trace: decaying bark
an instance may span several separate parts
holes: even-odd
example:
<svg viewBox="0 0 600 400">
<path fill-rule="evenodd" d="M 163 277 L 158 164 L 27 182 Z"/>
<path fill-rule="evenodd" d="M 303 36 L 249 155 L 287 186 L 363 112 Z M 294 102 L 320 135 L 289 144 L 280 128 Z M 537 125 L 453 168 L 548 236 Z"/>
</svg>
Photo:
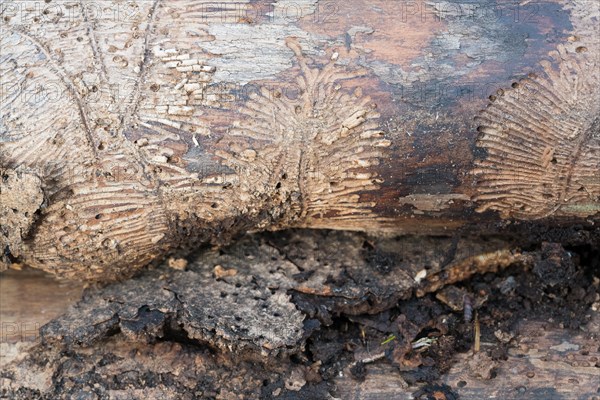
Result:
<svg viewBox="0 0 600 400">
<path fill-rule="evenodd" d="M 599 85 L 598 3 L 584 0 L 555 0 L 506 6 L 448 2 L 367 0 L 335 1 L 319 0 L 238 1 L 176 0 L 79 2 L 56 0 L 46 2 L 14 1 L 1 3 L 1 86 L 0 165 L 2 169 L 1 244 L 4 260 L 24 263 L 67 277 L 106 281 L 129 276 L 154 259 L 201 242 L 222 243 L 238 231 L 306 227 L 405 233 L 444 234 L 462 227 L 488 233 L 513 220 L 590 225 L 598 221 L 600 188 Z"/>
<path fill-rule="evenodd" d="M 187 263 L 169 262 L 134 279 L 100 288 L 87 288 L 82 299 L 56 318 L 56 310 L 48 310 L 54 318 L 37 333 L 23 322 L 47 321 L 47 316 L 34 314 L 41 304 L 30 294 L 36 289 L 14 274 L 7 285 L 24 288 L 3 298 L 0 310 L 2 325 L 0 369 L 0 396 L 16 399 L 108 398 L 214 399 L 367 399 L 396 398 L 437 399 L 526 398 L 563 399 L 593 398 L 598 388 L 599 366 L 600 302 L 596 250 L 575 245 L 579 252 L 568 252 L 560 245 L 547 243 L 536 251 L 524 252 L 499 239 L 457 240 L 449 238 L 415 238 L 383 239 L 345 232 L 295 231 L 248 236 L 230 247 L 200 252 Z M 465 295 L 471 296 L 475 319 L 466 322 L 462 309 Z M 480 325 L 481 347 L 477 354 L 472 353 L 475 320 Z M 64 304 L 64 290 L 54 290 L 59 304 Z M 414 299 L 411 293 L 438 291 Z M 501 266 L 505 268 L 495 274 L 485 274 Z M 13 325 L 21 329 L 3 329 Z"/>
<path fill-rule="evenodd" d="M 592 399 L 597 395 L 598 369 L 597 360 L 600 355 L 595 344 L 599 325 L 585 333 L 576 335 L 572 331 L 555 327 L 545 327 L 540 323 L 524 321 L 521 331 L 505 360 L 501 362 L 493 381 L 476 378 L 468 366 L 473 354 L 457 354 L 452 361 L 455 365 L 442 379 L 443 384 L 425 385 L 409 385 L 393 366 L 381 362 L 365 366 L 365 381 L 356 381 L 348 370 L 340 376 L 332 377 L 332 383 L 316 382 L 310 378 L 311 369 L 304 367 L 294 369 L 290 364 L 281 363 L 279 368 L 261 365 L 254 360 L 245 360 L 226 354 L 214 354 L 208 349 L 170 342 L 161 342 L 152 344 L 130 343 L 119 334 L 92 348 L 79 348 L 69 353 L 28 345 L 23 346 L 20 354 L 23 360 L 9 367 L 12 378 L 2 377 L 2 387 L 11 398 L 18 400 L 67 398 L 71 395 L 83 398 L 100 398 L 96 394 L 105 394 L 117 399 L 186 399 L 203 398 L 226 399 L 344 399 L 378 400 L 388 398 L 411 399 L 428 399 L 437 392 L 445 394 L 447 399 L 475 400 L 485 398 L 501 398 L 509 400 L 539 398 L 551 400 Z M 50 389 L 47 383 L 53 383 L 53 378 L 65 385 Z"/>
</svg>

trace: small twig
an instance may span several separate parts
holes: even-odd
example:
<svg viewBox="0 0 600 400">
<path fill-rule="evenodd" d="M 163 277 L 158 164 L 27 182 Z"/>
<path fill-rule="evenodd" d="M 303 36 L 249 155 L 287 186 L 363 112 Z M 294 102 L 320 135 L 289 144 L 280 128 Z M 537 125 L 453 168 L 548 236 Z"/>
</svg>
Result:
<svg viewBox="0 0 600 400">
<path fill-rule="evenodd" d="M 368 364 L 379 360 L 385 357 L 385 352 L 382 352 L 377 354 L 370 357 L 365 358 L 361 360 L 356 361 L 351 364 L 350 365 L 351 368 L 356 366 L 356 365 L 360 363 L 364 364 Z"/>
<path fill-rule="evenodd" d="M 433 343 L 437 342 L 438 339 L 434 337 L 430 338 L 428 337 L 424 337 L 411 343 L 411 348 L 416 351 L 421 352 L 427 350 Z"/>
<path fill-rule="evenodd" d="M 479 352 L 480 348 L 480 326 L 478 318 L 478 314 L 476 310 L 475 312 L 474 327 L 474 351 L 475 353 Z"/>
<path fill-rule="evenodd" d="M 381 345 L 384 345 L 391 342 L 392 341 L 396 339 L 396 336 L 394 335 L 392 335 L 390 336 L 382 342 L 381 341 Z"/>
</svg>

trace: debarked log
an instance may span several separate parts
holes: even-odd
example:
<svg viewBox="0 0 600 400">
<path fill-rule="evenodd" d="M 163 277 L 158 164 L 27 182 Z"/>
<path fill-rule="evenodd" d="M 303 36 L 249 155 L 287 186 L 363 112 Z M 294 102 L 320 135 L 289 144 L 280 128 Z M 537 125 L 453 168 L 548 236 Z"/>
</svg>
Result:
<svg viewBox="0 0 600 400">
<path fill-rule="evenodd" d="M 490 233 L 514 221 L 533 221 L 540 225 L 572 224 L 594 226 L 600 213 L 600 42 L 598 2 L 583 0 L 480 4 L 451 1 L 324 0 L 220 1 L 190 0 L 74 3 L 56 0 L 43 2 L 13 1 L 0 4 L 1 24 L 0 243 L 5 263 L 25 263 L 66 277 L 105 281 L 129 276 L 148 263 L 176 250 L 207 242 L 222 243 L 237 232 L 300 227 L 444 235 L 462 228 Z"/>
</svg>

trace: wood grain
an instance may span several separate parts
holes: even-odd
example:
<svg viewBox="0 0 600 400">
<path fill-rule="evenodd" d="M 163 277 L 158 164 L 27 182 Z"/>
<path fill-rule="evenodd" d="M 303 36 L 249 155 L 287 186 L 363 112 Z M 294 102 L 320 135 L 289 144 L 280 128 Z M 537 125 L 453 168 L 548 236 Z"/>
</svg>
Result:
<svg viewBox="0 0 600 400">
<path fill-rule="evenodd" d="M 448 234 L 461 228 L 492 232 L 513 221 L 540 219 L 539 224 L 592 225 L 598 218 L 598 104 L 598 3 L 585 0 L 557 0 L 491 9 L 486 5 L 423 2 L 282 0 L 272 2 L 190 0 L 81 3 L 59 0 L 36 7 L 26 1 L 9 3 L 1 8 L 2 22 L 0 166 L 5 177 L 20 173 L 24 182 L 40 181 L 29 192 L 42 191 L 43 199 L 34 198 L 18 207 L 0 204 L 3 264 L 20 261 L 63 277 L 106 281 L 129 277 L 146 264 L 199 243 L 223 244 L 240 232 L 295 227 L 324 228 L 394 233 Z M 530 83 L 541 90 L 521 96 L 511 85 L 520 78 L 537 75 Z M 3 185 L 3 196 L 19 198 L 23 184 Z M 502 121 L 512 121 L 511 134 L 491 134 Z M 507 93 L 481 113 L 497 93 Z"/>
</svg>

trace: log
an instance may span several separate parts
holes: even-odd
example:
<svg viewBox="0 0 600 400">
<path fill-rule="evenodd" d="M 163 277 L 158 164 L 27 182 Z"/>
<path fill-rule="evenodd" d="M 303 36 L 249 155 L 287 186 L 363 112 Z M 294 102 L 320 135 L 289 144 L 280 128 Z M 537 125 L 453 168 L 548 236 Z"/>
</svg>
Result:
<svg viewBox="0 0 600 400">
<path fill-rule="evenodd" d="M 445 234 L 462 229 L 490 233 L 519 220 L 547 226 L 594 226 L 600 211 L 600 95 L 598 3 L 585 0 L 484 4 L 420 1 L 349 0 L 342 2 L 322 0 L 220 1 L 191 0 L 77 3 L 55 0 L 45 2 L 13 1 L 0 5 L 2 22 L 0 160 L 1 169 L 0 244 L 5 264 L 23 263 L 69 278 L 108 281 L 130 276 L 149 262 L 203 243 L 225 243 L 238 232 L 303 227 L 400 233 Z"/>
</svg>

